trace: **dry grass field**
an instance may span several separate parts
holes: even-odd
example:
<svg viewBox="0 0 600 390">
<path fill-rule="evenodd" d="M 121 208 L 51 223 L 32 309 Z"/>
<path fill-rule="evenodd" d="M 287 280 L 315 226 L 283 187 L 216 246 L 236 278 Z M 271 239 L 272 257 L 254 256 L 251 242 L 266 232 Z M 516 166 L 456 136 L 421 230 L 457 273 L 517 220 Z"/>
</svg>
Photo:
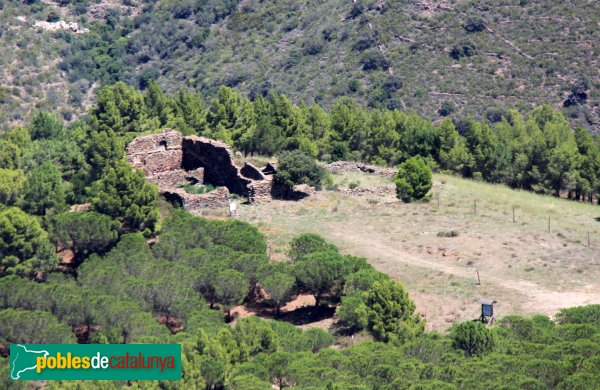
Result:
<svg viewBox="0 0 600 390">
<path fill-rule="evenodd" d="M 355 196 L 333 191 L 323 191 L 297 202 L 274 201 L 258 205 L 246 205 L 238 209 L 239 218 L 254 224 L 268 237 L 271 257 L 278 260 L 286 260 L 287 242 L 301 232 L 317 232 L 340 247 L 341 252 L 366 257 L 374 267 L 402 281 L 409 290 L 419 310 L 425 317 L 431 330 L 443 330 L 456 321 L 474 319 L 479 315 L 478 297 L 497 299 L 496 316 L 542 313 L 551 316 L 560 308 L 600 302 L 600 207 L 514 190 L 501 186 L 466 180 L 447 175 L 434 175 L 433 199 L 428 203 L 404 204 L 396 200 L 394 194 Z M 359 187 L 373 187 L 389 184 L 385 179 L 361 173 L 348 173 L 334 176 L 341 189 L 359 181 Z M 588 248 L 588 230 L 592 244 Z M 482 282 L 478 286 L 477 270 Z M 513 206 L 515 210 L 515 220 L 513 224 Z"/>
</svg>

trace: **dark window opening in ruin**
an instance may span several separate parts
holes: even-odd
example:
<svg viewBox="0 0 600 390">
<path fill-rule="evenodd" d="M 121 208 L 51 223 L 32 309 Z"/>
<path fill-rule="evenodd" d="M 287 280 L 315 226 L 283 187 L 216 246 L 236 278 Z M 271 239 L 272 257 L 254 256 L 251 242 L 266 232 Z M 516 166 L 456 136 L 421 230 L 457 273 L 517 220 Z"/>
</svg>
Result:
<svg viewBox="0 0 600 390">
<path fill-rule="evenodd" d="M 166 150 L 168 145 L 167 146 L 167 142 L 166 140 L 162 140 L 159 142 L 159 146 L 164 147 L 165 151 Z"/>
<path fill-rule="evenodd" d="M 196 185 L 200 182 L 197 178 L 193 177 L 185 177 L 185 179 L 188 183 L 192 185 Z"/>
<path fill-rule="evenodd" d="M 182 199 L 180 195 L 172 193 L 166 192 L 163 195 L 167 201 L 176 207 L 184 207 L 183 199 Z"/>
</svg>

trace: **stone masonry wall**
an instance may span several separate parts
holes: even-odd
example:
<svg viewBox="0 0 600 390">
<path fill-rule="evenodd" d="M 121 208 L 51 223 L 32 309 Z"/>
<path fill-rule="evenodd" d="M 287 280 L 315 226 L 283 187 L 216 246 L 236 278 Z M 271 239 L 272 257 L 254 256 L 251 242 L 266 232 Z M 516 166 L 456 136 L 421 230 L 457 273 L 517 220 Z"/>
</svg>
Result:
<svg viewBox="0 0 600 390">
<path fill-rule="evenodd" d="M 228 207 L 229 203 L 230 193 L 226 187 L 219 187 L 213 191 L 203 194 L 191 194 L 180 188 L 169 189 L 163 192 L 167 198 L 167 199 L 176 200 L 182 204 L 186 209 L 193 210 L 205 209 L 224 208 Z"/>
<path fill-rule="evenodd" d="M 241 167 L 235 164 L 232 153 L 228 145 L 222 142 L 202 137 L 192 136 L 184 137 L 177 131 L 166 129 L 161 133 L 138 137 L 129 144 L 126 149 L 128 160 L 133 167 L 143 170 L 148 181 L 158 184 L 159 189 L 169 200 L 178 202 L 190 209 L 215 208 L 228 206 L 230 192 L 246 197 L 252 203 L 272 198 L 272 175 L 276 172 L 274 165 L 269 164 L 262 170 L 248 163 Z M 215 185 L 217 189 L 205 194 L 188 194 L 181 186 L 186 182 Z"/>
<path fill-rule="evenodd" d="M 166 128 L 162 133 L 139 137 L 135 139 L 127 146 L 126 151 L 129 161 L 135 168 L 140 168 L 147 174 L 152 174 L 181 168 L 182 158 L 182 138 L 181 133 Z"/>
</svg>

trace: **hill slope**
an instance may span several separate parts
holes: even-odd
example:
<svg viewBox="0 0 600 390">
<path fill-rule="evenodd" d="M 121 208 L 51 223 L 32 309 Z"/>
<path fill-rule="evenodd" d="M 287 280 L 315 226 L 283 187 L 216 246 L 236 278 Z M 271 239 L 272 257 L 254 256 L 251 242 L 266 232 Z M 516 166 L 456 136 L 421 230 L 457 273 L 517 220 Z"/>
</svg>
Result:
<svg viewBox="0 0 600 390">
<path fill-rule="evenodd" d="M 543 103 L 564 107 L 571 119 L 592 129 L 600 129 L 599 59 L 600 4 L 594 1 L 492 0 L 483 5 L 476 1 L 282 1 L 225 1 L 195 2 L 184 0 L 101 2 L 93 5 L 85 1 L 23 4 L 15 1 L 3 3 L 2 22 L 10 26 L 2 33 L 2 50 L 8 54 L 1 61 L 4 69 L 0 102 L 5 121 L 19 120 L 30 109 L 37 106 L 66 109 L 67 103 L 77 106 L 88 103 L 93 82 L 112 82 L 120 80 L 143 87 L 149 78 L 157 79 L 166 88 L 189 86 L 211 95 L 223 83 L 256 95 L 270 89 L 285 93 L 297 101 L 316 101 L 326 105 L 339 96 L 350 95 L 368 105 L 412 109 L 431 118 L 447 115 L 487 117 L 491 121 L 498 120 L 504 109 L 514 106 L 524 110 Z M 53 32 L 34 25 L 35 21 L 59 19 L 77 22 L 90 32 L 63 30 Z"/>
</svg>

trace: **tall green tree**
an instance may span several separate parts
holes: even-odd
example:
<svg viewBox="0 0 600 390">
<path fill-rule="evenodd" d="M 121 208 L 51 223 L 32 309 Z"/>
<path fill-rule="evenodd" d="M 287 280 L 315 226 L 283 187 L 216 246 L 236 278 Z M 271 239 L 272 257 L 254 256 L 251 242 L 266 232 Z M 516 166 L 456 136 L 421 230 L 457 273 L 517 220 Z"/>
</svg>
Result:
<svg viewBox="0 0 600 390">
<path fill-rule="evenodd" d="M 10 205 L 14 204 L 23 191 L 25 180 L 25 176 L 22 170 L 13 170 L 0 168 L 0 203 L 6 205 Z"/>
<path fill-rule="evenodd" d="M 0 310 L 0 342 L 8 344 L 47 343 L 72 344 L 76 342 L 75 337 L 70 327 L 60 322 L 50 313 L 43 311 L 32 311 L 7 309 L 5 310 Z"/>
<path fill-rule="evenodd" d="M 21 148 L 17 144 L 6 139 L 0 139 L 0 168 L 13 170 L 21 168 L 23 164 L 23 152 Z"/>
<path fill-rule="evenodd" d="M 58 115 L 45 112 L 38 112 L 33 115 L 31 123 L 29 127 L 29 132 L 32 140 L 43 139 L 55 139 L 63 137 L 65 130 L 63 121 L 59 119 Z"/>
<path fill-rule="evenodd" d="M 27 214 L 18 208 L 14 207 L 11 207 L 0 210 L 0 261 L 3 269 L 2 273 L 9 274 L 15 274 L 25 276 L 33 276 L 36 271 L 40 271 L 45 272 L 50 270 L 55 266 L 57 261 L 54 248 L 49 242 L 47 233 L 40 225 L 36 218 Z"/>
<path fill-rule="evenodd" d="M 92 127 L 95 131 L 113 132 L 121 134 L 144 131 L 146 118 L 144 103 L 144 99 L 141 93 L 134 88 L 128 86 L 122 82 L 118 82 L 112 86 L 106 86 L 102 88 L 98 94 L 96 105 L 90 111 L 90 120 Z"/>
<path fill-rule="evenodd" d="M 57 215 L 53 220 L 51 224 L 50 235 L 52 240 L 58 245 L 63 247 L 72 249 L 77 258 L 81 258 L 91 253 L 102 253 L 117 241 L 119 232 L 120 224 L 112 219 L 111 217 L 93 212 L 68 212 Z"/>
<path fill-rule="evenodd" d="M 299 261 L 309 254 L 317 252 L 330 251 L 337 252 L 337 247 L 334 245 L 329 243 L 320 235 L 312 233 L 303 233 L 291 240 L 289 245 L 290 247 L 288 254 L 293 263 Z"/>
<path fill-rule="evenodd" d="M 206 125 L 207 127 L 206 117 L 207 113 L 202 99 L 200 95 L 192 92 L 188 89 L 180 89 L 175 98 L 175 111 L 178 118 L 183 122 L 176 127 L 185 134 L 202 134 L 206 132 Z"/>
<path fill-rule="evenodd" d="M 34 142 L 32 147 L 27 154 L 25 164 L 25 169 L 29 170 L 36 166 L 48 161 L 54 163 L 60 171 L 64 181 L 72 181 L 75 176 L 83 173 L 88 169 L 82 147 L 75 139 L 65 137 L 61 139 L 42 139 Z"/>
<path fill-rule="evenodd" d="M 54 163 L 47 161 L 28 172 L 25 183 L 22 198 L 18 204 L 26 211 L 32 214 L 43 216 L 50 210 L 59 213 L 65 210 L 67 206 L 65 189 L 61 174 L 59 170 Z"/>
<path fill-rule="evenodd" d="M 84 151 L 86 160 L 90 167 L 89 180 L 94 181 L 100 178 L 105 168 L 113 165 L 124 158 L 124 144 L 121 138 L 112 130 L 104 131 L 91 131 L 87 142 L 86 142 Z"/>
<path fill-rule="evenodd" d="M 334 141 L 345 141 L 351 150 L 356 151 L 357 157 L 364 158 L 364 150 L 366 150 L 369 137 L 369 113 L 349 98 L 342 98 L 334 104 L 331 110 L 331 114 L 332 129 L 335 135 Z"/>
<path fill-rule="evenodd" d="M 253 103 L 253 108 L 256 119 L 256 126 L 252 131 L 245 134 L 240 140 L 240 147 L 246 154 L 251 153 L 251 154 L 258 153 L 269 155 L 275 154 L 279 152 L 284 148 L 286 141 L 284 134 L 284 129 L 274 123 L 271 117 L 271 109 L 269 101 L 261 96 L 257 96 Z"/>
<path fill-rule="evenodd" d="M 254 130 L 255 124 L 255 116 L 252 104 L 248 98 L 228 87 L 221 87 L 218 92 L 216 97 L 211 100 L 206 118 L 209 126 L 208 133 L 205 135 L 222 140 L 230 144 L 234 144 L 243 137 L 246 133 L 250 133 Z"/>
<path fill-rule="evenodd" d="M 105 214 L 117 220 L 121 223 L 123 231 L 128 232 L 135 231 L 152 232 L 157 228 L 158 218 L 157 200 L 158 194 L 157 189 L 154 185 L 147 183 L 142 172 L 133 170 L 126 162 L 119 161 L 112 166 L 106 168 L 101 177 L 90 189 L 90 193 L 94 210 L 100 213 Z"/>
<path fill-rule="evenodd" d="M 143 97 L 145 111 L 145 115 L 148 119 L 157 121 L 153 126 L 160 128 L 168 125 L 173 119 L 173 109 L 174 103 L 170 97 L 166 95 L 157 83 L 152 79 L 148 84 L 147 88 Z"/>
<path fill-rule="evenodd" d="M 375 282 L 371 290 L 366 293 L 364 297 L 365 312 L 368 324 L 367 327 L 377 340 L 388 342 L 403 342 L 414 338 L 423 332 L 425 323 L 421 318 L 420 314 L 415 313 L 415 304 L 410 298 L 405 288 L 398 282 L 391 280 L 387 280 L 382 282 Z"/>
<path fill-rule="evenodd" d="M 270 378 L 272 383 L 275 383 L 279 390 L 281 390 L 287 385 L 290 378 L 290 373 L 288 367 L 291 362 L 293 358 L 290 354 L 283 352 L 275 352 L 267 357 L 266 364 L 268 370 L 271 378 Z"/>
<path fill-rule="evenodd" d="M 225 310 L 227 319 L 231 318 L 230 310 L 234 306 L 242 303 L 248 291 L 247 287 L 248 281 L 246 277 L 240 272 L 230 269 L 226 269 L 214 275 L 214 283 L 215 295 L 218 302 L 222 304 Z"/>
<path fill-rule="evenodd" d="M 341 291 L 346 270 L 344 266 L 344 258 L 336 252 L 329 251 L 327 252 L 319 252 L 308 255 L 294 264 L 294 273 L 299 282 L 315 295 L 316 306 L 320 305 L 322 296 L 326 294 L 338 295 Z"/>
<path fill-rule="evenodd" d="M 458 132 L 450 119 L 446 117 L 440 126 L 440 144 L 439 159 L 441 167 L 466 176 L 472 168 L 474 163 L 473 159 L 466 145 L 463 137 Z"/>
<path fill-rule="evenodd" d="M 269 295 L 269 300 L 276 306 L 276 315 L 280 315 L 280 309 L 291 297 L 294 291 L 296 280 L 293 275 L 277 272 L 260 280 L 260 284 Z"/>
<path fill-rule="evenodd" d="M 489 180 L 493 169 L 494 163 L 492 158 L 497 140 L 494 133 L 487 123 L 483 122 L 479 122 L 471 118 L 469 118 L 462 123 L 462 134 L 465 138 L 467 146 L 474 162 L 473 171 L 466 173 L 470 176 L 477 172 L 481 174 L 483 178 Z"/>
</svg>

